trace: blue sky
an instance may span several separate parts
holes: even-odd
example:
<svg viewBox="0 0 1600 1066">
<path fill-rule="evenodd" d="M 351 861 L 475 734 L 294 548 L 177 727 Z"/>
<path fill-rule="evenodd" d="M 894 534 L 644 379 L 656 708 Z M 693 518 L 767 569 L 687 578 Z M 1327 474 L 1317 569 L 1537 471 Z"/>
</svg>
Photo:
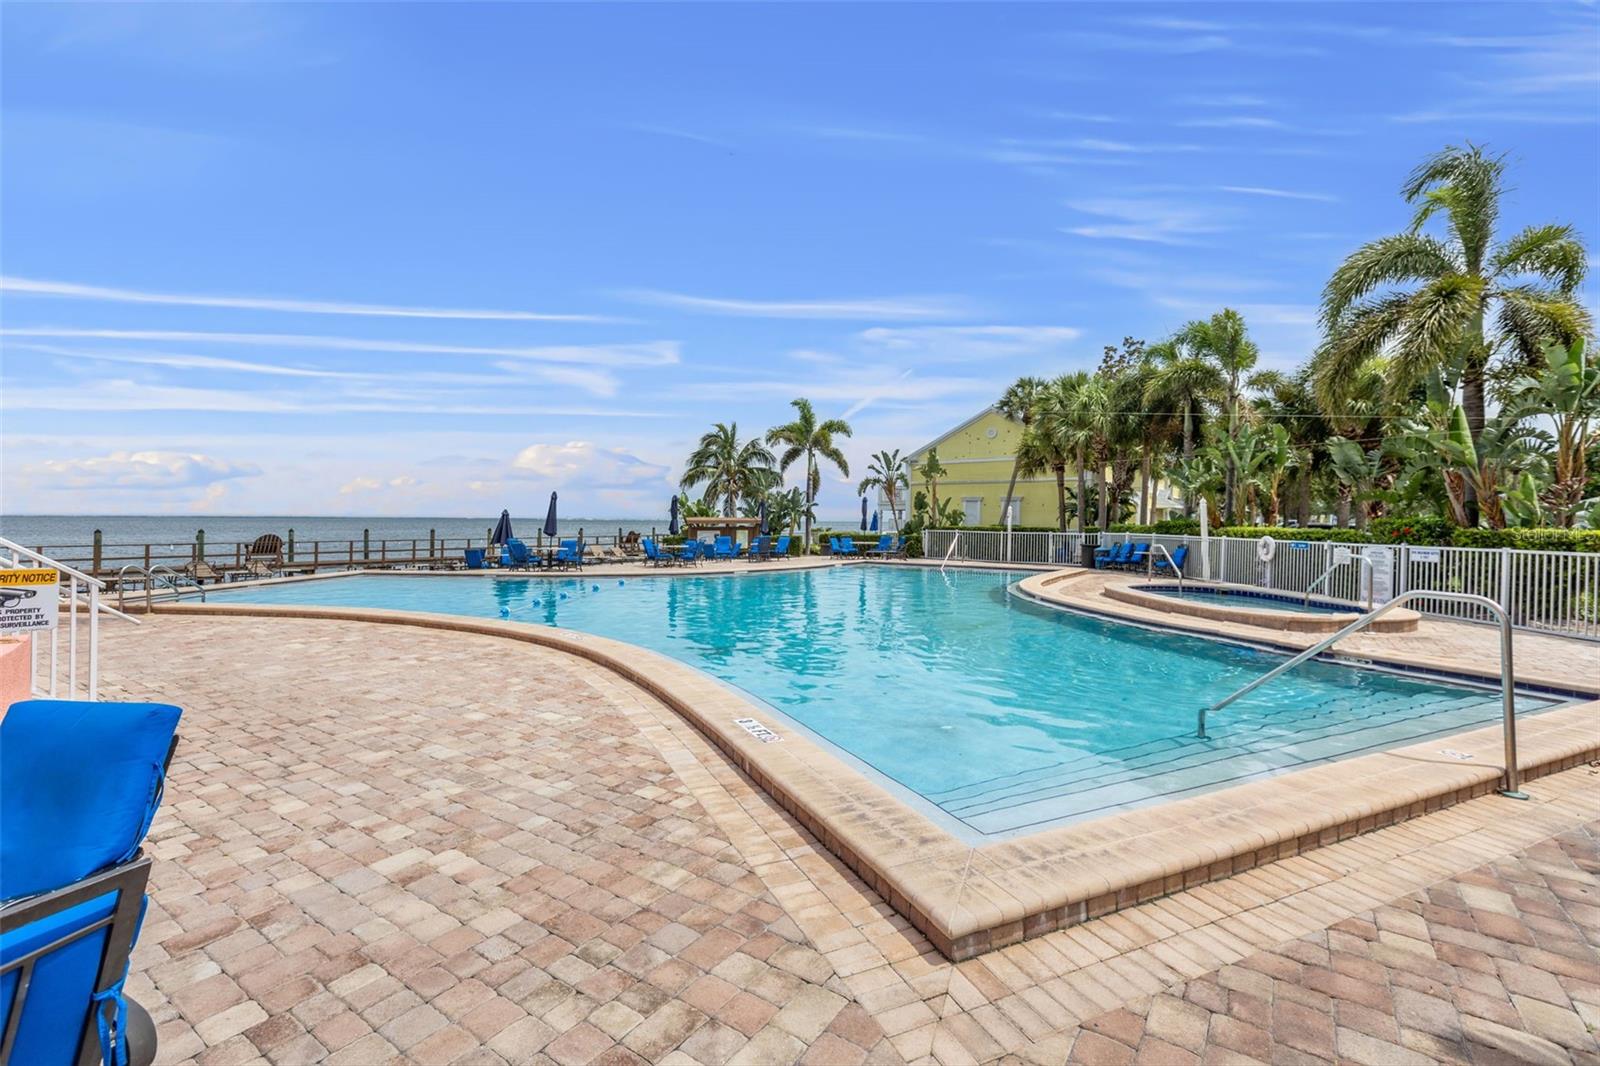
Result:
<svg viewBox="0 0 1600 1066">
<path fill-rule="evenodd" d="M 989 403 L 1014 376 L 1087 367 L 1124 334 L 1153 339 L 1227 304 L 1243 311 L 1271 366 L 1293 366 L 1315 346 L 1314 307 L 1326 275 L 1351 248 L 1408 222 L 1396 188 L 1423 155 L 1468 139 L 1511 153 L 1513 191 L 1502 226 L 1561 220 L 1600 236 L 1600 31 L 1592 4 L 1136 4 L 1025 5 L 5 5 L 0 89 L 4 488 L 6 512 L 483 514 L 530 510 L 554 487 L 570 515 L 657 515 L 696 436 L 716 420 L 765 431 L 799 394 L 853 423 L 852 470 L 879 447 L 913 448 Z M 828 479 L 821 512 L 852 514 L 855 480 Z"/>
</svg>

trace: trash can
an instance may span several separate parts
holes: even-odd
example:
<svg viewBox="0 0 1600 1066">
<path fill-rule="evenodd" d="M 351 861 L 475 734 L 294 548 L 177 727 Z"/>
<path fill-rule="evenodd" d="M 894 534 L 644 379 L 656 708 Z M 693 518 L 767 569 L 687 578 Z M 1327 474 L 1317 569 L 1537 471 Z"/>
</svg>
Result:
<svg viewBox="0 0 1600 1066">
<path fill-rule="evenodd" d="M 1080 565 L 1086 568 L 1093 568 L 1096 546 L 1085 542 L 1081 546 Z"/>
</svg>

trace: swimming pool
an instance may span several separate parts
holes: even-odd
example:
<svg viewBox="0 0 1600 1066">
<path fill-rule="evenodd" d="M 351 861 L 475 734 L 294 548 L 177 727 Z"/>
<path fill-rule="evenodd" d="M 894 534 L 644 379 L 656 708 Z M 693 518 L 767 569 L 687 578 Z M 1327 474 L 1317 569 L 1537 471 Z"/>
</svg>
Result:
<svg viewBox="0 0 1600 1066">
<path fill-rule="evenodd" d="M 1133 586 L 1138 590 L 1182 600 L 1233 607 L 1316 614 L 1343 613 L 1360 613 L 1361 609 L 1355 605 L 1342 605 L 1313 600 L 1309 603 L 1286 595 L 1214 588 L 1201 588 L 1169 586 Z"/>
<path fill-rule="evenodd" d="M 886 566 L 840 566 L 713 576 L 488 578 L 362 575 L 217 592 L 210 601 L 426 610 L 557 626 L 620 639 L 674 657 L 743 690 L 966 840 L 1012 835 L 1494 722 L 1499 716 L 1498 692 L 1315 661 L 1241 699 L 1212 720 L 1209 741 L 1194 738 L 1196 712 L 1282 660 L 1279 654 L 1034 606 L 1006 593 L 1018 573 Z M 1522 695 L 1518 711 L 1535 713 L 1560 701 Z"/>
</svg>

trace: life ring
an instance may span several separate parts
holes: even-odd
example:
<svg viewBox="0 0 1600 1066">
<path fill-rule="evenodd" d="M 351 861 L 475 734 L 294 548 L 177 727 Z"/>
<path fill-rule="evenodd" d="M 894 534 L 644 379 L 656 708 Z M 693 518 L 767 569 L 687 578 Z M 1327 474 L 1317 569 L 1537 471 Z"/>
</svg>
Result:
<svg viewBox="0 0 1600 1066">
<path fill-rule="evenodd" d="M 1273 537 L 1265 535 L 1259 539 L 1257 549 L 1258 558 L 1263 562 L 1271 562 L 1275 555 L 1277 544 Z"/>
</svg>

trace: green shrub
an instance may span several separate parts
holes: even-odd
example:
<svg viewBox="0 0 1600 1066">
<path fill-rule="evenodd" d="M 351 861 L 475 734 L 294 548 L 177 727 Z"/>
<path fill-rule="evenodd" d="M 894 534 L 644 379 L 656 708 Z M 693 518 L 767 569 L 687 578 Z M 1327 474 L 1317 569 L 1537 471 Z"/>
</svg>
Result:
<svg viewBox="0 0 1600 1066">
<path fill-rule="evenodd" d="M 1600 552 L 1600 530 L 1588 530 L 1557 528 L 1545 528 L 1473 529 L 1459 528 L 1454 531 L 1451 541 L 1455 546 L 1485 548 L 1508 548 L 1529 550 L 1583 552 Z"/>
<path fill-rule="evenodd" d="M 1374 542 L 1382 544 L 1447 545 L 1452 544 L 1452 536 L 1459 528 L 1443 517 L 1433 516 L 1397 516 L 1372 519 L 1369 531 Z"/>
<path fill-rule="evenodd" d="M 1147 524 L 1125 523 L 1115 523 L 1110 528 L 1111 532 L 1147 533 L 1157 535 L 1198 535 L 1200 531 L 1199 519 L 1178 517 Z"/>
<path fill-rule="evenodd" d="M 920 530 L 906 535 L 905 540 L 905 553 L 908 558 L 921 558 L 923 554 L 923 537 Z"/>
<path fill-rule="evenodd" d="M 1254 526 L 1222 527 L 1214 531 L 1214 535 L 1258 539 L 1263 536 L 1270 536 L 1279 541 L 1308 541 L 1352 543 L 1371 543 L 1374 539 L 1368 532 L 1351 529 L 1337 529 Z"/>
</svg>

